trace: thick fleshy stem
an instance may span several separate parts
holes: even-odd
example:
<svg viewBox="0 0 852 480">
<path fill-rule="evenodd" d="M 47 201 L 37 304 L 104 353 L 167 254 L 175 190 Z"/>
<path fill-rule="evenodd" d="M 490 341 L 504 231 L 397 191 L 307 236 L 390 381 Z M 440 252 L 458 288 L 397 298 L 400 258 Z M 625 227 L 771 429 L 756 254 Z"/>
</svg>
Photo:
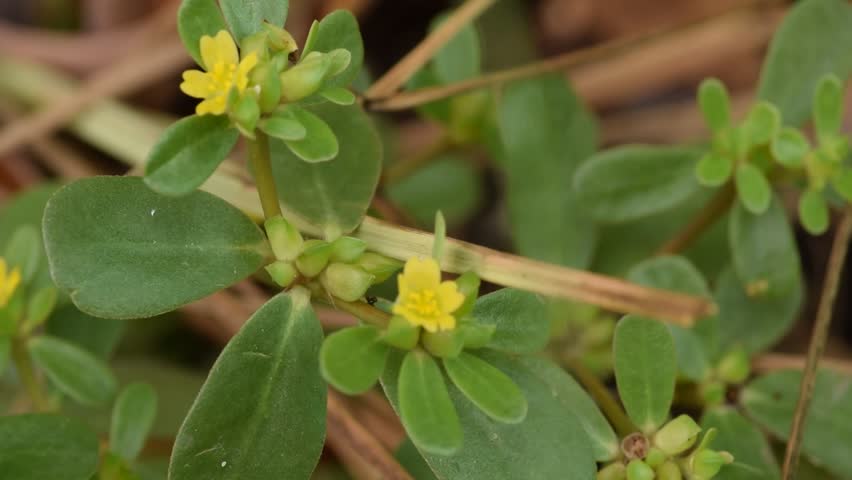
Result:
<svg viewBox="0 0 852 480">
<path fill-rule="evenodd" d="M 256 133 L 256 139 L 250 142 L 250 160 L 265 218 L 269 219 L 278 216 L 282 215 L 271 165 L 269 143 L 268 137 L 263 133 L 258 131 Z"/>
</svg>

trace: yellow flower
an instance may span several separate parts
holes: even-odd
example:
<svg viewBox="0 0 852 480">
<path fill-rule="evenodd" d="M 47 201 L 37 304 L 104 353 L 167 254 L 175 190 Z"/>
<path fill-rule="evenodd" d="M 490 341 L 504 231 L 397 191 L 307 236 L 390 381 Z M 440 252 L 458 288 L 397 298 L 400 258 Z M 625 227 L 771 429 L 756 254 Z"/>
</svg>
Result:
<svg viewBox="0 0 852 480">
<path fill-rule="evenodd" d="M 465 297 L 459 292 L 457 284 L 453 281 L 447 281 L 441 282 L 440 268 L 435 260 L 431 258 L 423 259 L 412 258 L 406 262 L 403 273 L 398 276 L 399 295 L 393 309 L 394 314 L 403 316 L 407 321 L 416 326 L 421 326 L 430 332 L 455 329 L 456 319 L 452 314 L 464 303 Z"/>
<path fill-rule="evenodd" d="M 249 79 L 248 75 L 258 62 L 258 56 L 253 53 L 240 60 L 236 44 L 230 34 L 222 29 L 215 37 L 205 36 L 201 37 L 200 46 L 203 66 L 206 72 L 195 70 L 188 70 L 183 73 L 183 83 L 179 86 L 183 92 L 192 97 L 204 99 L 196 108 L 196 114 L 201 115 L 209 114 L 218 115 L 224 114 L 227 108 L 229 94 L 235 87 L 239 94 L 243 94 L 248 85 Z"/>
<path fill-rule="evenodd" d="M 6 261 L 2 258 L 0 258 L 0 307 L 5 307 L 14 293 L 21 280 L 20 270 L 16 267 L 10 272 L 7 271 L 7 266 Z"/>
</svg>

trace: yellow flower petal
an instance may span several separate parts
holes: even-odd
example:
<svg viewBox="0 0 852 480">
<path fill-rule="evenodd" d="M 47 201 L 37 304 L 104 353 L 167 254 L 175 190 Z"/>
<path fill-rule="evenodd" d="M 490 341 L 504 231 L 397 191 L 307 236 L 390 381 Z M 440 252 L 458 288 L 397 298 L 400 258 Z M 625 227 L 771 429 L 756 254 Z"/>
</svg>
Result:
<svg viewBox="0 0 852 480">
<path fill-rule="evenodd" d="M 456 320 L 454 316 L 450 315 L 445 315 L 438 318 L 436 323 L 437 323 L 440 330 L 453 330 L 456 326 Z"/>
<path fill-rule="evenodd" d="M 248 75 L 257 64 L 258 62 L 258 58 L 256 53 L 251 53 L 239 63 L 236 74 L 236 86 L 241 94 L 247 87 L 249 79 Z"/>
<path fill-rule="evenodd" d="M 9 274 L 8 267 L 4 259 L 0 258 L 0 307 L 5 307 L 14 293 L 21 281 L 21 276 L 20 271 L 16 266 Z"/>
<path fill-rule="evenodd" d="M 446 281 L 441 283 L 437 289 L 438 300 L 442 310 L 447 313 L 451 313 L 458 309 L 465 301 L 465 297 L 458 290 L 457 284 L 453 281 Z"/>
<path fill-rule="evenodd" d="M 436 261 L 431 258 L 420 259 L 416 258 L 412 258 L 407 261 L 405 265 L 403 275 L 408 286 L 412 290 L 417 291 L 427 289 L 436 289 L 440 283 L 440 269 Z"/>
<path fill-rule="evenodd" d="M 226 95 L 220 95 L 200 102 L 196 108 L 196 113 L 199 115 L 211 114 L 216 115 L 220 115 L 225 112 L 227 105 Z"/>
<path fill-rule="evenodd" d="M 185 94 L 195 98 L 205 98 L 211 93 L 212 81 L 206 73 L 196 70 L 188 70 L 183 73 L 183 83 L 181 83 L 180 88 Z"/>
<path fill-rule="evenodd" d="M 217 63 L 221 63 L 226 65 L 231 64 L 236 65 L 239 61 L 237 46 L 229 33 L 224 30 L 220 30 L 215 37 L 205 36 L 202 37 L 200 43 L 201 54 L 204 66 L 207 71 L 211 71 Z"/>
</svg>

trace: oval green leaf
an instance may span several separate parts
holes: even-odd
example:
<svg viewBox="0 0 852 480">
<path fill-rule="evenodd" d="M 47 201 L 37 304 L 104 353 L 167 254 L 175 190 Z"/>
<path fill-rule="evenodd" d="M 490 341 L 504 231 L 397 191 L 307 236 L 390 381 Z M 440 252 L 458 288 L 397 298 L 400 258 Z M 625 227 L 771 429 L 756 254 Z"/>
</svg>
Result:
<svg viewBox="0 0 852 480">
<path fill-rule="evenodd" d="M 701 158 L 696 166 L 696 173 L 698 180 L 702 185 L 712 187 L 720 186 L 727 182 L 731 176 L 733 169 L 733 163 L 729 157 L 712 152 L 705 155 Z"/>
<path fill-rule="evenodd" d="M 200 40 L 205 35 L 213 37 L 221 30 L 228 30 L 216 0 L 183 0 L 178 10 L 178 32 L 185 47 L 198 65 L 203 65 L 200 49 Z"/>
<path fill-rule="evenodd" d="M 338 155 L 339 149 L 338 140 L 334 132 L 323 119 L 305 109 L 295 106 L 290 106 L 287 110 L 306 132 L 302 138 L 293 140 L 283 140 L 291 152 L 306 162 L 313 163 L 325 162 L 333 159 Z"/>
<path fill-rule="evenodd" d="M 42 241 L 38 231 L 33 225 L 22 225 L 15 230 L 5 247 L 5 251 L 2 256 L 5 260 L 9 269 L 19 268 L 22 282 L 26 284 L 32 281 L 39 269 L 40 264 L 42 260 Z"/>
<path fill-rule="evenodd" d="M 700 424 L 705 431 L 711 428 L 717 429 L 717 434 L 709 446 L 714 449 L 728 451 L 734 456 L 734 464 L 724 468 L 717 478 L 721 480 L 777 480 L 780 476 L 781 472 L 777 461 L 766 437 L 760 429 L 734 409 L 727 407 L 721 407 L 705 413 Z"/>
<path fill-rule="evenodd" d="M 666 421 L 673 398 L 677 368 L 677 359 L 673 339 L 666 325 L 654 320 L 631 316 L 626 316 L 617 325 L 614 336 L 613 347 L 616 380 L 619 394 L 630 418 L 644 433 L 652 433 Z"/>
<path fill-rule="evenodd" d="M 300 140 L 304 139 L 307 135 L 307 131 L 305 127 L 295 119 L 295 117 L 289 109 L 271 114 L 270 117 L 260 123 L 260 127 L 263 132 L 272 137 L 287 141 Z"/>
<path fill-rule="evenodd" d="M 235 146 L 239 136 L 238 130 L 231 128 L 229 119 L 225 116 L 206 115 L 202 116 L 193 115 L 182 119 L 174 123 L 164 132 L 159 141 L 150 152 L 145 171 L 145 181 L 153 190 L 165 195 L 186 195 L 202 185 L 214 172 Z"/>
<path fill-rule="evenodd" d="M 601 152 L 591 157 L 577 172 L 572 182 L 581 202 L 590 210 L 596 220 L 603 223 L 620 223 L 652 215 L 672 208 L 699 191 L 700 187 L 693 174 L 702 152 L 695 148 L 643 146 L 636 145 L 615 148 Z"/>
<path fill-rule="evenodd" d="M 758 215 L 762 214 L 768 209 L 772 199 L 772 188 L 763 172 L 757 167 L 749 163 L 742 163 L 737 169 L 735 179 L 737 190 L 741 204 L 750 212 Z"/>
<path fill-rule="evenodd" d="M 383 372 L 389 347 L 379 340 L 380 332 L 373 326 L 360 326 L 343 329 L 328 336 L 323 343 L 320 353 L 320 368 L 324 378 L 337 389 L 345 393 L 352 395 L 363 393 L 373 387 Z"/>
<path fill-rule="evenodd" d="M 80 421 L 67 417 L 50 414 L 27 414 L 0 417 L 0 480 L 89 480 L 96 471 L 98 464 L 98 439 L 95 433 L 91 431 Z"/>
<path fill-rule="evenodd" d="M 60 338 L 80 346 L 100 358 L 107 360 L 115 349 L 128 325 L 127 322 L 118 321 L 94 317 L 82 312 L 71 303 L 61 306 L 51 314 L 45 326 L 45 332 L 53 337 Z"/>
<path fill-rule="evenodd" d="M 458 389 L 475 405 L 487 415 L 497 421 L 512 424 L 521 422 L 526 416 L 528 406 L 523 394 L 518 387 L 512 380 L 499 370 L 483 360 L 469 353 L 462 352 L 457 358 L 443 358 L 443 364 L 449 377 Z"/>
<path fill-rule="evenodd" d="M 279 294 L 258 310 L 224 349 L 211 371 L 177 436 L 170 467 L 170 480 L 211 480 L 288 478 L 307 479 L 316 465 L 324 443 L 327 388 L 319 373 L 319 352 L 323 332 L 311 307 L 309 293 L 301 288 L 286 294 Z"/>
<path fill-rule="evenodd" d="M 481 71 L 481 51 L 479 35 L 474 24 L 470 23 L 463 28 L 442 47 L 432 60 L 431 67 L 441 84 L 447 84 L 462 81 L 477 76 Z M 435 18 L 430 25 L 430 31 L 436 30 L 447 18 L 450 14 L 444 13 Z"/>
<path fill-rule="evenodd" d="M 821 192 L 808 189 L 802 193 L 799 199 L 798 208 L 799 218 L 802 225 L 811 235 L 821 235 L 828 229 L 830 222 L 830 217 L 828 205 Z"/>
<path fill-rule="evenodd" d="M 336 135 L 340 146 L 340 152 L 333 160 L 316 164 L 307 163 L 292 153 L 282 142 L 275 140 L 271 141 L 273 168 L 280 198 L 287 209 L 314 225 L 330 240 L 355 229 L 360 223 L 371 201 L 378 182 L 382 160 L 382 146 L 371 120 L 358 105 L 342 106 L 326 103 L 306 108 L 328 124 Z"/>
<path fill-rule="evenodd" d="M 140 452 L 156 417 L 157 405 L 157 396 L 155 390 L 150 385 L 143 383 L 134 383 L 124 388 L 119 395 L 113 408 L 110 426 L 109 443 L 109 451 L 128 461 L 133 461 Z"/>
<path fill-rule="evenodd" d="M 325 17 L 319 22 L 314 24 L 311 29 L 310 34 L 304 46 L 302 57 L 314 51 L 318 52 L 327 53 L 339 48 L 345 49 L 351 53 L 351 59 L 349 64 L 343 72 L 323 82 L 326 87 L 346 87 L 355 80 L 361 70 L 364 57 L 364 50 L 363 43 L 358 22 L 352 13 L 346 10 L 336 10 Z"/>
<path fill-rule="evenodd" d="M 125 177 L 96 177 L 78 181 L 63 188 L 48 203 L 43 221 L 45 241 L 52 273 L 58 287 L 69 292 L 73 301 L 81 310 L 94 316 L 125 319 L 155 316 L 206 296 L 235 283 L 258 270 L 268 256 L 268 246 L 264 235 L 251 220 L 234 207 L 208 193 L 197 191 L 182 197 L 166 197 L 158 195 L 145 186 L 141 179 Z"/>
<path fill-rule="evenodd" d="M 797 129 L 785 126 L 773 140 L 770 147 L 772 155 L 780 165 L 790 168 L 798 168 L 804 164 L 804 160 L 810 149 L 810 144 L 803 134 Z"/>
<path fill-rule="evenodd" d="M 235 39 L 239 42 L 248 36 L 262 30 L 264 21 L 278 27 L 283 27 L 287 17 L 289 4 L 289 0 L 219 0 L 224 17 Z"/>
<path fill-rule="evenodd" d="M 54 385 L 61 391 L 82 405 L 104 405 L 112 399 L 117 389 L 117 382 L 109 368 L 103 361 L 87 351 L 63 340 L 47 336 L 40 336 L 29 340 L 28 345 L 29 351 L 35 363 L 43 370 Z"/>
<path fill-rule="evenodd" d="M 475 303 L 472 315 L 481 323 L 495 326 L 495 331 L 486 348 L 517 354 L 530 354 L 539 352 L 544 348 L 550 337 L 550 320 L 545 302 L 539 297 L 531 292 L 505 288 L 481 297 Z"/>
<path fill-rule="evenodd" d="M 834 75 L 828 75 L 820 79 L 815 93 L 813 111 L 815 129 L 820 138 L 825 138 L 838 132 L 842 126 L 844 102 L 843 104 L 844 89 L 840 80 Z"/>
<path fill-rule="evenodd" d="M 706 122 L 712 131 L 716 132 L 721 130 L 730 126 L 731 121 L 730 108 L 730 102 L 727 90 L 722 82 L 715 78 L 710 78 L 702 81 L 698 91 L 698 102 L 701 110 Z"/>
</svg>

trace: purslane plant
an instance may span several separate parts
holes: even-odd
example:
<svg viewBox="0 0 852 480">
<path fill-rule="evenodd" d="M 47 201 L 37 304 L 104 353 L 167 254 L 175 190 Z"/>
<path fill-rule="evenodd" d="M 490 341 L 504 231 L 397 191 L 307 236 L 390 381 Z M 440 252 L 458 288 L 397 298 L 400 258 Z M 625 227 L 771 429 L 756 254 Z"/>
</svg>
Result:
<svg viewBox="0 0 852 480">
<path fill-rule="evenodd" d="M 383 151 L 371 121 L 348 88 L 361 68 L 364 50 L 354 16 L 336 11 L 314 25 L 302 48 L 284 28 L 287 1 L 184 0 L 178 16 L 181 39 L 202 70 L 186 71 L 180 89 L 199 100 L 195 114 L 170 126 L 148 155 L 144 179 L 96 176 L 60 188 L 45 206 L 42 225 L 48 263 L 43 261 L 36 220 L 0 223 L 11 232 L 0 267 L 0 362 L 10 356 L 35 413 L 0 417 L 0 471 L 21 472 L 19 478 L 132 478 L 158 406 L 155 392 L 147 385 L 120 386 L 101 355 L 50 326 L 63 321 L 63 306 L 111 319 L 145 318 L 168 312 L 252 276 L 276 289 L 276 295 L 256 311 L 222 351 L 175 438 L 168 478 L 311 478 L 325 441 L 328 385 L 350 396 L 368 392 L 379 382 L 415 449 L 404 465 L 425 461 L 436 478 L 597 478 L 601 480 L 780 478 L 781 472 L 764 431 L 786 440 L 802 375 L 795 371 L 753 375 L 749 362 L 788 332 L 803 297 L 798 252 L 777 188 L 790 183 L 802 188 L 798 206 L 802 225 L 813 234 L 829 229 L 829 205 L 842 205 L 848 193 L 848 137 L 841 131 L 843 79 L 850 72 L 838 58 L 791 79 L 777 66 L 802 57 L 797 35 L 833 38 L 852 24 L 852 7 L 839 0 L 807 0 L 795 7 L 771 47 L 758 100 L 740 124 L 734 124 L 722 83 L 709 79 L 699 88 L 698 103 L 711 130 L 708 144 L 668 147 L 627 146 L 594 154 L 596 126 L 561 77 L 546 76 L 508 84 L 493 95 L 478 92 L 425 106 L 420 113 L 443 124 L 449 141 L 436 152 L 483 143 L 507 176 L 512 231 L 520 253 L 546 261 L 618 274 L 637 284 L 715 301 L 719 311 L 686 327 L 635 314 L 615 320 L 604 311 L 506 288 L 480 296 L 479 264 L 455 278 L 444 278 L 446 231 L 443 215 L 436 216 L 431 258 L 396 238 L 366 242 L 358 229 L 376 192 Z M 852 440 L 830 424 L 852 410 L 852 395 L 833 388 L 843 377 L 825 370 L 816 377 L 813 412 L 837 411 L 837 418 L 813 414 L 801 450 L 838 479 L 852 473 L 847 455 L 833 446 Z M 468 25 L 419 72 L 408 88 L 452 84 L 479 72 L 478 33 Z M 215 193 L 234 168 L 217 169 L 243 139 L 264 217 L 261 229 L 245 212 L 198 187 Z M 99 455 L 97 437 L 86 424 L 53 413 L 67 408 L 66 401 L 102 408 L 113 402 L 107 448 Z M 672 233 L 672 218 L 699 218 L 687 237 L 655 255 L 641 241 Z M 326 334 L 313 307 L 317 302 L 351 313 L 360 323 Z M 816 147 L 798 127 L 810 106 L 814 117 Z M 614 373 L 618 401 L 590 368 Z M 842 27 L 809 30 L 814 18 L 836 18 Z M 684 250 L 699 234 L 708 247 Z M 567 348 L 560 334 L 584 338 Z M 706 213 L 697 210 L 719 188 Z"/>
</svg>

